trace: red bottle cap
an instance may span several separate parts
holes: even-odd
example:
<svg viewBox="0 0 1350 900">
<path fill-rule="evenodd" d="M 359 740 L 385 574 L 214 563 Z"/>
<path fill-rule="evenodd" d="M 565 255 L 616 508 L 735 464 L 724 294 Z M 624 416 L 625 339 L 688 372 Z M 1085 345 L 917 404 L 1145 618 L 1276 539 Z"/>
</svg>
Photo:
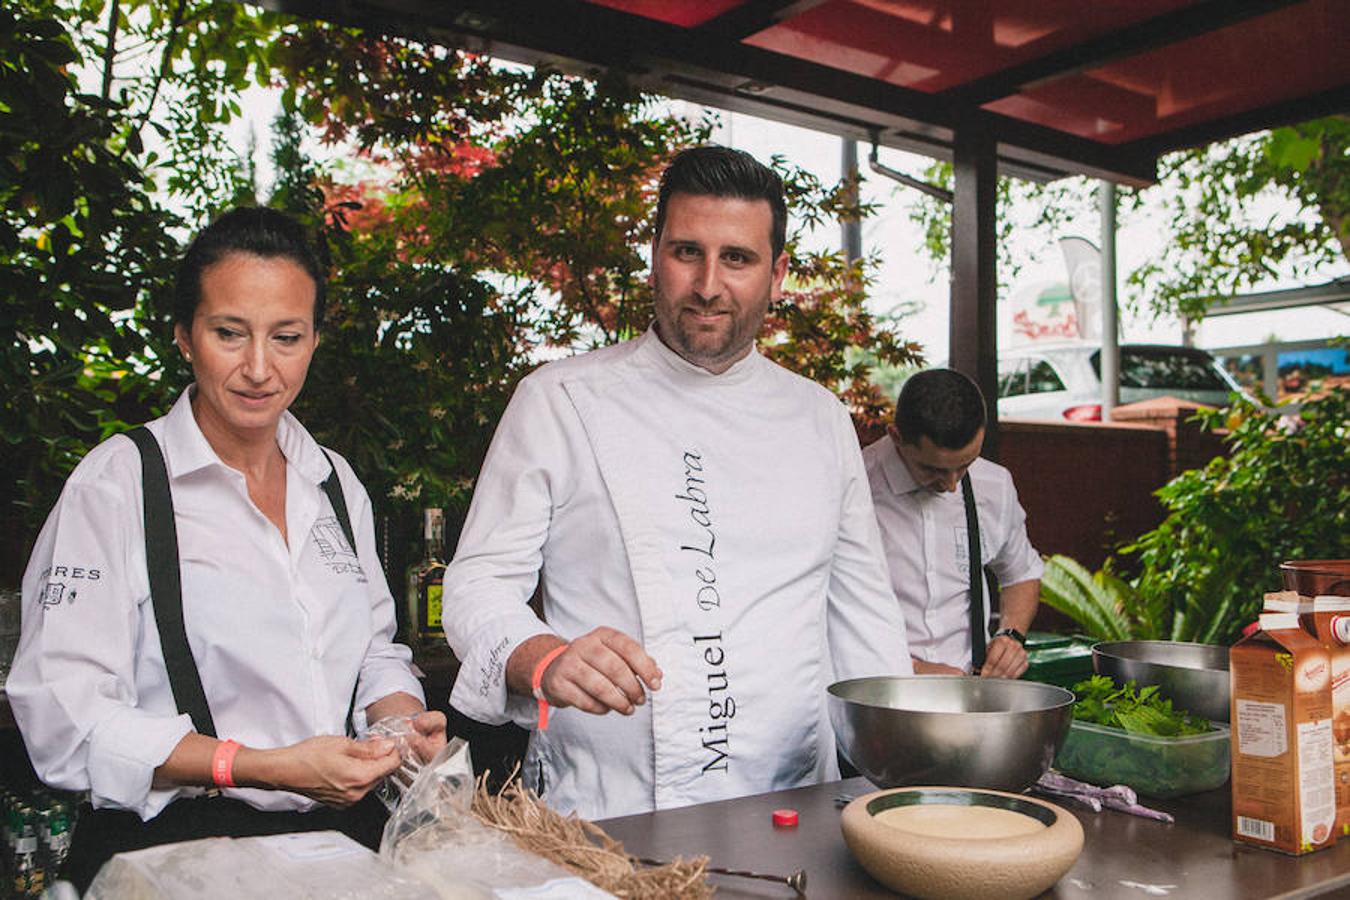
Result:
<svg viewBox="0 0 1350 900">
<path fill-rule="evenodd" d="M 772 812 L 772 819 L 774 827 L 793 827 L 797 826 L 799 820 L 799 816 L 797 811 L 793 809 L 779 809 Z"/>
</svg>

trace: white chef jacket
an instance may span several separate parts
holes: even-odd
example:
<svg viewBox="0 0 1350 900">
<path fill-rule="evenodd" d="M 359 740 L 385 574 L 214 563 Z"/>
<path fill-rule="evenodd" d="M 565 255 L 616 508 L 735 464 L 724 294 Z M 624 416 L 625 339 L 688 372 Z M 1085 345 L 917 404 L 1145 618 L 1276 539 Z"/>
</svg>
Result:
<svg viewBox="0 0 1350 900">
<path fill-rule="evenodd" d="M 548 731 L 533 734 L 525 765 L 526 780 L 556 809 L 601 818 L 789 787 L 835 777 L 837 769 L 824 689 L 835 679 L 912 672 L 898 607 L 890 593 L 856 436 L 843 406 L 831 393 L 753 353 L 715 376 L 672 353 L 651 330 L 636 340 L 544 366 L 522 381 L 501 421 L 481 473 L 455 558 L 445 573 L 444 620 L 449 642 L 463 663 L 450 699 L 459 710 L 480 721 L 535 725 L 536 701 L 506 692 L 504 666 L 519 642 L 548 630 L 570 640 L 605 624 L 636 638 L 663 669 L 663 685 L 632 716 L 587 714 L 572 708 L 551 711 Z M 546 626 L 525 604 L 541 583 Z"/>
<path fill-rule="evenodd" d="M 244 475 L 223 463 L 200 432 L 186 391 L 166 416 L 148 424 L 163 450 L 174 503 L 186 631 L 218 735 L 260 749 L 286 746 L 319 734 L 344 734 L 353 681 L 360 670 L 357 710 L 398 690 L 422 697 L 407 648 L 391 642 L 395 629 L 394 603 L 378 565 L 369 497 L 346 461 L 330 450 L 359 544 L 354 554 L 320 485 L 332 471 L 318 444 L 289 412 L 280 420 L 276 439 L 287 460 L 286 519 L 290 545 L 249 498 Z M 22 634 L 6 690 L 37 773 L 49 785 L 70 790 L 90 790 L 94 806 L 128 809 L 148 820 L 176 798 L 201 793 L 201 788 L 152 789 L 152 774 L 193 727 L 187 714 L 179 714 L 167 680 L 146 572 L 140 455 L 130 439 L 117 435 L 94 448 L 73 471 L 37 540 L 23 580 Z M 317 804 L 296 793 L 240 788 L 224 792 L 264 810 L 307 809 Z"/>
<path fill-rule="evenodd" d="M 969 552 L 963 492 L 936 493 L 916 484 L 888 436 L 864 448 L 863 455 L 890 573 L 891 585 L 904 610 L 910 650 L 917 659 L 954 666 L 969 671 L 971 663 Z M 980 533 L 982 564 L 991 568 L 1001 586 L 1040 578 L 1044 565 L 1027 537 L 1024 511 L 1019 502 L 1010 473 L 1004 467 L 978 457 L 969 469 Z M 986 630 L 991 610 L 985 597 Z"/>
</svg>

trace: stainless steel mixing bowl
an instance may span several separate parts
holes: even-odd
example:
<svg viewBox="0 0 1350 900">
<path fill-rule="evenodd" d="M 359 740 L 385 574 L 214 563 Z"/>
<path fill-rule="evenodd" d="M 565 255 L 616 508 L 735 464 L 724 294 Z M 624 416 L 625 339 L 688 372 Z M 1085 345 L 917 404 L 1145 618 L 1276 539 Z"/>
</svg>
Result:
<svg viewBox="0 0 1350 900">
<path fill-rule="evenodd" d="M 1133 679 L 1139 687 L 1157 685 L 1161 696 L 1172 700 L 1174 709 L 1181 710 L 1215 721 L 1228 722 L 1230 718 L 1229 652 L 1227 647 L 1195 643 L 1163 641 L 1121 641 L 1097 643 L 1093 648 L 1094 671 L 1109 676 L 1120 685 Z"/>
<path fill-rule="evenodd" d="M 1018 792 L 1035 782 L 1050 766 L 1068 730 L 1072 715 L 1074 693 L 1059 687 L 1033 682 L 956 676 L 868 677 L 838 682 L 828 688 L 829 715 L 841 753 L 860 772 L 881 788 L 915 785 L 961 786 Z"/>
</svg>

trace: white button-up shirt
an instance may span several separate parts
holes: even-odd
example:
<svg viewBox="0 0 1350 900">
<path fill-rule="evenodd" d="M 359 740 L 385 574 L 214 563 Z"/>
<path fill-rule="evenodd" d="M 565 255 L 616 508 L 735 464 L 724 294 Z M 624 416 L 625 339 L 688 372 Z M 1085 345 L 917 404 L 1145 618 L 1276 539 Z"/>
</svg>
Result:
<svg viewBox="0 0 1350 900">
<path fill-rule="evenodd" d="M 571 640 L 605 624 L 638 639 L 663 670 L 662 686 L 629 716 L 596 716 L 570 707 L 552 711 L 547 731 L 532 734 L 525 778 L 557 810 L 601 818 L 792 787 L 837 777 L 835 742 L 828 715 L 826 687 L 837 679 L 912 672 L 903 625 L 889 586 L 855 431 L 842 404 L 829 392 L 753 352 L 716 376 L 682 359 L 650 332 L 635 340 L 543 366 L 521 382 L 494 436 L 453 561 L 445 574 L 446 635 L 462 663 L 452 695 L 455 708 L 481 721 L 534 724 L 535 701 L 506 691 L 505 664 L 520 641 L 549 630 Z M 547 625 L 525 605 L 540 583 Z"/>
<path fill-rule="evenodd" d="M 911 653 L 916 659 L 970 669 L 971 659 L 969 568 L 966 518 L 962 491 L 937 493 L 920 486 L 912 477 L 888 436 L 864 448 L 863 455 L 894 592 L 903 607 Z M 1044 563 L 1027 538 L 1024 513 L 1008 470 L 979 457 L 969 469 L 976 506 L 981 542 L 982 564 L 991 568 L 1000 585 L 1006 586 L 1041 577 Z M 986 627 L 990 611 L 985 597 Z"/>
<path fill-rule="evenodd" d="M 277 748 L 317 735 L 344 733 L 353 684 L 360 673 L 357 710 L 398 690 L 422 697 L 407 648 L 392 642 L 395 629 L 394 603 L 379 566 L 369 497 L 345 460 L 331 452 L 359 546 L 350 548 L 321 485 L 332 471 L 318 444 L 289 413 L 279 422 L 277 441 L 287 460 L 286 517 L 289 542 L 250 500 L 243 474 L 221 462 L 197 426 L 186 391 L 167 416 L 147 425 L 163 449 L 174 503 L 186 630 L 218 735 L 254 748 Z M 146 572 L 140 456 L 132 441 L 119 435 L 93 449 L 73 471 L 37 540 L 23 580 L 23 632 L 6 689 L 38 776 L 57 788 L 91 791 L 94 806 L 130 809 L 148 820 L 178 797 L 201 792 L 199 788 L 151 789 L 153 772 L 192 728 L 188 715 L 178 713 L 167 679 Z M 295 793 L 233 788 L 225 792 L 262 809 L 308 809 L 314 802 Z"/>
</svg>

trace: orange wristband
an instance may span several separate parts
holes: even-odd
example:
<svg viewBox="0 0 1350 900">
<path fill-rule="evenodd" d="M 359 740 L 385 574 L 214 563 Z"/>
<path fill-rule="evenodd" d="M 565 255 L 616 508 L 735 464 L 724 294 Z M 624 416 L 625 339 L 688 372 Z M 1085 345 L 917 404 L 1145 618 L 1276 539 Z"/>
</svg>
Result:
<svg viewBox="0 0 1350 900">
<path fill-rule="evenodd" d="M 233 778 L 233 765 L 235 757 L 241 746 L 238 742 L 231 740 L 222 740 L 217 746 L 213 755 L 211 764 L 212 778 L 214 784 L 220 787 L 236 787 Z"/>
<path fill-rule="evenodd" d="M 549 705 L 542 691 L 542 679 L 548 666 L 571 645 L 564 644 L 555 648 L 544 656 L 537 664 L 532 675 L 532 693 L 538 702 L 538 731 L 546 731 L 548 726 L 548 715 Z"/>
</svg>

